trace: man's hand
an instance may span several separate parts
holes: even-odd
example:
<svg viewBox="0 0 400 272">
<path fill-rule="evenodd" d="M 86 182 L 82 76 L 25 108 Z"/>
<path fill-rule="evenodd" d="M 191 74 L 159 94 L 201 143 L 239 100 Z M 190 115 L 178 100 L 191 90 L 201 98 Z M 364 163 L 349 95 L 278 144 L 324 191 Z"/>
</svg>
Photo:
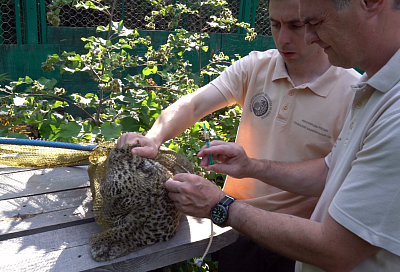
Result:
<svg viewBox="0 0 400 272">
<path fill-rule="evenodd" d="M 210 209 L 221 200 L 225 195 L 219 187 L 208 180 L 197 175 L 182 173 L 174 176 L 173 179 L 169 179 L 165 182 L 165 186 L 169 193 L 170 199 L 174 201 L 175 206 L 184 213 L 192 216 L 204 218 L 210 218 Z"/>
<path fill-rule="evenodd" d="M 131 152 L 138 155 L 142 157 L 151 158 L 153 158 L 152 159 L 156 157 L 158 151 L 158 147 L 152 139 L 133 132 L 128 132 L 130 133 L 125 133 L 121 135 L 117 142 L 118 147 L 122 147 L 126 144 L 139 144 L 142 146 L 140 147 L 136 147 L 132 148 Z"/>
<path fill-rule="evenodd" d="M 202 158 L 200 166 L 207 166 L 207 170 L 215 172 L 229 175 L 235 178 L 242 178 L 247 177 L 246 172 L 248 172 L 249 168 L 251 164 L 251 159 L 247 155 L 243 147 L 237 144 L 231 142 L 217 141 L 212 141 L 209 148 L 203 146 L 197 156 Z M 208 157 L 209 154 L 211 154 L 214 160 L 218 161 L 218 164 L 210 165 L 208 164 L 210 163 Z"/>
</svg>

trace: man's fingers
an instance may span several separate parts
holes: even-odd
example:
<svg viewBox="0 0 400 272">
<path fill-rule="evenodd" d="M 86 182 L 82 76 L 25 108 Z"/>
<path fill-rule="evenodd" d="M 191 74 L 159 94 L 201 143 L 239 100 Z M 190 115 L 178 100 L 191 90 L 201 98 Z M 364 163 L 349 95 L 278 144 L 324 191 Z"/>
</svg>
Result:
<svg viewBox="0 0 400 272">
<path fill-rule="evenodd" d="M 168 195 L 170 199 L 174 202 L 179 202 L 178 197 L 179 199 L 179 193 L 169 192 Z"/>
<path fill-rule="evenodd" d="M 176 181 L 170 178 L 165 181 L 164 185 L 167 190 L 172 193 L 179 193 L 179 182 Z"/>
<path fill-rule="evenodd" d="M 140 156 L 140 157 L 151 158 L 155 158 L 157 154 L 157 149 L 155 152 L 152 147 L 148 146 L 142 146 L 140 147 L 135 147 L 131 149 L 131 152 Z"/>
<path fill-rule="evenodd" d="M 123 133 L 118 139 L 117 142 L 118 147 L 121 147 L 125 145 L 126 144 L 132 144 L 139 143 L 139 139 L 141 135 L 139 135 L 134 132 Z"/>
</svg>

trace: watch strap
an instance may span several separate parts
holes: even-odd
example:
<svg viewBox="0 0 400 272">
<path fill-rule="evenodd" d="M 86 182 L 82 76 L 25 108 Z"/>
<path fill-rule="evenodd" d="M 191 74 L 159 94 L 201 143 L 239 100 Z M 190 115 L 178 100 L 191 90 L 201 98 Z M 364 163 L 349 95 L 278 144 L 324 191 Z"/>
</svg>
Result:
<svg viewBox="0 0 400 272">
<path fill-rule="evenodd" d="M 230 204 L 236 200 L 232 197 L 228 195 L 227 195 L 219 201 L 219 204 L 225 206 L 225 207 L 229 207 Z"/>
</svg>

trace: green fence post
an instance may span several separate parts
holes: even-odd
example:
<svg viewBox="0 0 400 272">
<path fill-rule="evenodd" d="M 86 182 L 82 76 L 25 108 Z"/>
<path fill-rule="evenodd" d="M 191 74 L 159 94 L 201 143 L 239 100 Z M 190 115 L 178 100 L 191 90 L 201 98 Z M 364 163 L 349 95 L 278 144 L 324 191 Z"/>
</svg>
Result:
<svg viewBox="0 0 400 272">
<path fill-rule="evenodd" d="M 253 0 L 252 3 L 252 8 L 251 21 L 250 25 L 252 29 L 253 28 L 255 27 L 255 22 L 257 7 L 257 0 Z"/>
<path fill-rule="evenodd" d="M 2 13 L 0 8 L 0 44 L 3 44 L 4 43 L 3 34 L 3 28 L 2 24 L 3 26 L 2 19 Z"/>
<path fill-rule="evenodd" d="M 45 0 L 40 0 L 40 24 L 41 42 L 42 44 L 46 44 L 47 42 L 47 28 L 46 9 L 46 5 Z"/>
<path fill-rule="evenodd" d="M 239 22 L 245 22 L 250 23 L 251 6 L 252 6 L 251 0 L 241 0 L 239 15 Z M 245 34 L 245 30 L 243 28 L 239 27 L 237 33 L 240 34 Z"/>
<path fill-rule="evenodd" d="M 187 23 L 188 13 L 185 13 L 184 18 L 184 25 L 183 27 L 186 31 L 187 29 Z M 187 8 L 188 2 L 187 0 L 186 0 L 185 4 Z"/>
<path fill-rule="evenodd" d="M 21 21 L 22 21 L 20 9 L 21 9 L 20 5 L 20 1 L 19 0 L 15 0 L 15 14 L 16 24 L 16 28 L 17 44 L 22 44 L 22 32 Z"/>
<path fill-rule="evenodd" d="M 36 1 L 28 0 L 24 0 L 25 12 L 25 28 L 26 40 L 26 44 L 38 44 L 38 33 L 37 12 L 37 3 Z"/>
<path fill-rule="evenodd" d="M 124 0 L 122 0 L 121 3 L 121 19 L 123 22 L 124 18 Z"/>
</svg>

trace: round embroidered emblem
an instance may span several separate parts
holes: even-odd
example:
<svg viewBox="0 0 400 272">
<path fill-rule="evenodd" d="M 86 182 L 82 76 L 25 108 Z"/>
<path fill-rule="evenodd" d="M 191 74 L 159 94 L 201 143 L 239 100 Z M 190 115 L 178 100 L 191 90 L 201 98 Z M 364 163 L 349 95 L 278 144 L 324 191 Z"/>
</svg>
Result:
<svg viewBox="0 0 400 272">
<path fill-rule="evenodd" d="M 266 94 L 262 92 L 257 94 L 251 99 L 250 109 L 255 115 L 262 118 L 262 119 L 268 116 L 271 111 L 272 107 L 272 103 L 270 97 Z"/>
</svg>

